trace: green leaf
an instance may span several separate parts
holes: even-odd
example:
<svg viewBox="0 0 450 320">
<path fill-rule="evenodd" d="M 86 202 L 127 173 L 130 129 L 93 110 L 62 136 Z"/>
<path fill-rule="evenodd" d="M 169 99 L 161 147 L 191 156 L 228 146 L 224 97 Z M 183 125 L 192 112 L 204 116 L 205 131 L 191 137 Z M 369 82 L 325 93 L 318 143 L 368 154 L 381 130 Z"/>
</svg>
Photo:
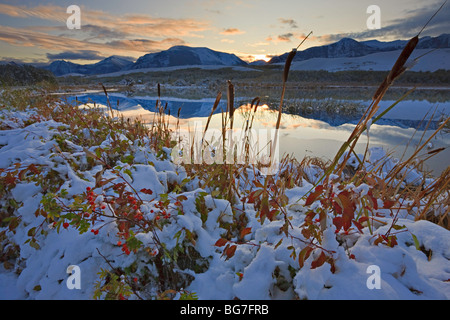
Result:
<svg viewBox="0 0 450 320">
<path fill-rule="evenodd" d="M 396 230 L 401 230 L 406 228 L 405 224 L 404 226 L 403 224 L 402 226 L 396 225 L 391 226 Z"/>
<path fill-rule="evenodd" d="M 281 238 L 281 240 L 276 244 L 274 248 L 275 250 L 282 244 L 283 240 L 283 238 Z"/>
<path fill-rule="evenodd" d="M 30 228 L 28 231 L 27 235 L 31 237 L 34 237 L 36 232 L 36 227 L 32 227 L 34 228 Z"/>
<path fill-rule="evenodd" d="M 421 251 L 420 244 L 417 238 L 414 234 L 411 234 L 414 242 L 415 248 L 419 251 Z"/>
<path fill-rule="evenodd" d="M 129 156 L 125 156 L 122 161 L 124 163 L 133 164 L 134 160 L 134 156 L 132 155 L 127 155 Z"/>
<path fill-rule="evenodd" d="M 41 249 L 40 248 L 39 244 L 37 243 L 35 239 L 31 239 L 31 242 L 30 240 L 29 245 L 33 248 L 37 250 Z"/>
<path fill-rule="evenodd" d="M 61 189 L 60 193 L 60 197 L 62 198 L 66 198 L 67 194 L 68 196 L 68 191 L 65 189 Z"/>
<path fill-rule="evenodd" d="M 125 174 L 129 175 L 131 179 L 133 179 L 132 174 L 132 173 L 129 169 L 125 169 L 124 172 Z"/>
</svg>

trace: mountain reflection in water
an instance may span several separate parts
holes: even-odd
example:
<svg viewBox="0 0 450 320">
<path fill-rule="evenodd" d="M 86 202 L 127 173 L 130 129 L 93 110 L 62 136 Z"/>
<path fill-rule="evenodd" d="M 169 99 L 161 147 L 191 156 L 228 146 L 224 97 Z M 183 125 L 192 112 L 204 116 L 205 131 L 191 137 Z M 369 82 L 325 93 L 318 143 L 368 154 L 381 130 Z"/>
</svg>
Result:
<svg viewBox="0 0 450 320">
<path fill-rule="evenodd" d="M 402 101 L 375 124 L 370 127 L 369 136 L 369 147 L 381 147 L 399 158 L 409 156 L 418 145 L 429 137 L 442 119 L 450 114 L 450 103 L 431 104 L 426 101 Z M 320 117 L 308 118 L 293 114 L 284 113 L 282 118 L 280 132 L 280 154 L 290 154 L 300 159 L 306 156 L 332 159 L 339 149 L 343 142 L 347 140 L 360 117 L 354 115 L 350 117 L 340 114 L 326 114 L 322 112 Z M 199 124 L 204 126 L 213 106 L 215 98 L 208 98 L 196 100 L 185 100 L 178 98 L 161 98 L 162 105 L 167 107 L 165 112 L 175 117 L 180 109 L 180 126 L 193 128 Z M 128 97 L 118 94 L 109 94 L 111 106 L 121 111 L 125 115 L 146 118 L 150 113 L 155 111 L 158 99 L 154 97 Z M 438 174 L 448 167 L 450 156 L 450 139 L 448 133 L 442 132 L 433 138 L 429 146 L 420 152 L 425 156 L 431 149 L 446 148 L 444 151 L 426 161 L 426 170 L 432 171 L 434 175 Z M 277 112 L 270 110 L 267 104 L 259 107 L 254 120 L 253 129 L 271 129 L 275 128 Z M 247 118 L 250 99 L 240 98 L 235 101 L 235 106 L 241 106 L 240 111 L 235 113 L 235 128 L 239 128 L 243 125 Z M 78 102 L 82 104 L 93 104 L 106 106 L 108 102 L 105 95 L 88 94 L 77 97 Z M 222 122 L 221 112 L 226 110 L 226 98 L 221 100 L 220 104 L 211 120 L 208 130 L 221 129 Z M 365 133 L 360 139 L 355 151 L 363 154 L 368 140 Z M 395 101 L 384 101 L 380 103 L 380 113 Z M 74 102 L 76 97 L 68 97 L 68 102 Z M 433 122 L 427 122 L 433 114 Z M 428 125 L 428 131 L 422 131 Z M 362 101 L 362 105 L 369 103 Z M 147 117 L 150 122 L 152 117 Z"/>
</svg>

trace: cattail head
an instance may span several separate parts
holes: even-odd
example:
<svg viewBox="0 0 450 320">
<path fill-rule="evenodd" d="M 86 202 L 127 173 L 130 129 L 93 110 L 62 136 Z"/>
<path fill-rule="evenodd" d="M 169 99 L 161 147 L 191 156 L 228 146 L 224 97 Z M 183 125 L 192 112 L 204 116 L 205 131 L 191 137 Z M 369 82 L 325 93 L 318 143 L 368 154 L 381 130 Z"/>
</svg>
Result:
<svg viewBox="0 0 450 320">
<path fill-rule="evenodd" d="M 208 131 L 209 124 L 214 113 L 217 109 L 221 99 L 222 95 L 222 94 L 220 91 L 217 96 L 214 104 L 210 114 L 207 120 L 203 135 L 202 141 L 203 143 L 204 139 L 207 129 Z"/>
<path fill-rule="evenodd" d="M 258 107 L 260 102 L 260 98 L 259 97 L 255 97 L 252 101 L 251 103 L 251 107 L 250 110 L 253 110 L 253 106 L 255 106 L 254 111 L 256 113 Z"/>
<path fill-rule="evenodd" d="M 234 96 L 235 92 L 234 90 L 234 86 L 230 80 L 227 81 L 228 87 L 228 92 L 227 90 L 228 96 L 228 106 L 227 110 L 231 119 L 233 119 L 234 111 Z"/>
<path fill-rule="evenodd" d="M 393 67 L 390 73 L 391 75 L 391 81 L 393 81 L 397 78 L 406 70 L 405 65 L 413 51 L 417 45 L 419 40 L 418 36 L 416 36 L 409 40 L 409 41 L 403 50 Z"/>
<path fill-rule="evenodd" d="M 387 76 L 377 90 L 373 97 L 374 101 L 382 97 L 391 84 L 402 74 L 407 70 L 406 64 L 412 53 L 417 45 L 419 40 L 418 36 L 416 36 L 410 39 L 405 47 L 402 51 L 400 55 Z"/>
<path fill-rule="evenodd" d="M 293 60 L 296 54 L 297 50 L 297 49 L 294 48 L 289 54 L 286 60 L 283 75 L 283 82 L 286 83 L 288 79 L 289 71 Z"/>
<path fill-rule="evenodd" d="M 302 41 L 297 47 L 298 48 L 293 48 L 291 52 L 289 54 L 286 60 L 283 76 L 283 81 L 284 83 L 287 82 L 288 78 L 289 71 L 293 60 L 296 54 L 298 49 L 306 40 L 312 33 L 312 30 Z"/>
</svg>

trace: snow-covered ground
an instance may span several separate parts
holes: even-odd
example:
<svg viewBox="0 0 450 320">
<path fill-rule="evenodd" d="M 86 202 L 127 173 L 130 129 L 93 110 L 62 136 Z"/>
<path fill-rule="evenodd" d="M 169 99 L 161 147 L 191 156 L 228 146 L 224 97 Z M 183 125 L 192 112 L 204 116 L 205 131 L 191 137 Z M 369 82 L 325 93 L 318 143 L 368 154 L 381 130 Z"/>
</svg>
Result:
<svg viewBox="0 0 450 320">
<path fill-rule="evenodd" d="M 260 70 L 254 68 L 242 66 L 213 65 L 183 65 L 179 66 L 164 67 L 152 68 L 143 68 L 139 69 L 127 70 L 111 73 L 98 75 L 95 77 L 116 77 L 136 73 L 159 72 L 167 72 L 179 70 L 184 69 L 193 69 L 214 70 L 218 70 L 220 73 L 220 69 L 229 68 L 236 71 L 249 71 L 260 72 Z"/>
<path fill-rule="evenodd" d="M 366 224 L 360 232 L 353 230 L 348 234 L 336 229 L 329 211 L 321 245 L 312 250 L 300 269 L 298 256 L 305 247 L 306 239 L 302 229 L 309 208 L 318 208 L 319 202 L 307 207 L 303 197 L 313 186 L 304 179 L 297 186 L 286 190 L 286 221 L 290 221 L 289 238 L 282 232 L 285 221 L 281 216 L 277 219 L 260 221 L 252 204 L 244 202 L 238 206 L 246 217 L 248 232 L 242 237 L 245 241 L 237 246 L 233 255 L 227 260 L 217 242 L 226 232 L 223 226 L 232 221 L 234 213 L 228 200 L 214 198 L 207 190 L 200 189 L 196 181 L 189 181 L 179 194 L 170 193 L 169 197 L 183 196 L 181 212 L 170 208 L 172 215 L 160 230 L 143 234 L 137 230 L 136 237 L 148 248 L 154 248 L 153 238 L 157 235 L 169 253 L 176 249 L 179 243 L 191 248 L 197 260 L 203 262 L 202 268 L 187 267 L 172 271 L 189 276 L 192 280 L 185 289 L 196 294 L 201 299 L 333 299 L 450 299 L 450 231 L 427 221 L 417 221 L 404 210 L 397 212 L 397 245 L 373 244 L 377 235 L 388 234 L 393 218 L 388 209 L 382 209 L 383 201 L 379 200 L 378 216 L 370 231 Z M 117 243 L 118 226 L 115 220 L 96 222 L 92 229 L 100 231 L 81 233 L 71 227 L 55 230 L 52 226 L 42 225 L 44 217 L 34 215 L 45 195 L 42 187 L 23 179 L 10 192 L 10 198 L 21 204 L 17 210 L 21 220 L 13 235 L 4 228 L 8 238 L 20 246 L 20 254 L 14 267 L 0 266 L 0 299 L 92 299 L 100 268 L 109 269 L 106 259 L 114 266 L 124 268 L 132 266 L 131 277 L 155 276 L 156 268 L 147 251 L 126 255 Z M 55 147 L 61 140 L 61 132 L 70 125 L 49 120 L 25 126 L 24 122 L 37 115 L 32 111 L 15 113 L 5 110 L 0 112 L 0 127 L 9 129 L 0 131 L 0 169 L 14 169 L 16 162 L 23 168 L 33 163 L 44 167 L 44 174 L 52 170 L 66 179 L 62 187 L 67 193 L 62 200 L 67 205 L 71 203 L 72 196 L 83 194 L 88 186 L 99 196 L 99 204 L 114 193 L 106 187 L 123 180 L 111 169 L 94 166 L 90 171 L 85 169 L 89 152 L 95 152 L 97 145 L 85 150 L 69 135 L 62 137 L 71 152 L 59 152 Z M 153 210 L 160 196 L 168 192 L 168 185 L 182 182 L 187 176 L 184 168 L 156 155 L 143 143 L 131 141 L 121 134 L 120 139 L 133 150 L 134 159 L 133 166 L 122 162 L 119 170 L 136 191 L 145 188 L 153 190 L 152 196 L 138 191 L 143 200 L 140 210 L 147 220 L 156 219 Z M 81 289 L 69 289 L 67 268 L 72 265 L 80 266 L 81 274 Z M 40 225 L 46 234 L 36 234 L 40 247 L 36 249 L 25 243 L 30 236 L 31 229 Z M 379 148 L 371 149 L 368 166 L 374 165 L 384 158 L 385 151 Z M 333 265 L 325 263 L 313 268 L 323 249 L 332 255 Z M 151 114 L 138 106 L 121 110 L 126 116 Z M 348 190 L 365 196 L 371 188 L 363 184 L 357 187 L 348 184 Z M 103 169 L 108 182 L 101 187 L 94 188 L 98 173 Z M 196 205 L 198 197 L 203 197 L 205 206 L 209 212 L 204 218 Z M 381 170 L 388 170 L 396 162 L 385 158 Z M 312 165 L 308 174 L 313 178 L 321 172 Z M 109 135 L 100 145 L 106 148 L 112 141 Z M 250 180 L 261 179 L 249 170 Z M 408 176 L 422 179 L 419 173 L 411 172 Z M 145 288 L 144 294 L 154 293 L 151 288 Z M 232 235 L 229 241 L 238 241 L 238 236 Z M 89 130 L 84 130 L 85 137 L 89 136 Z M 108 206 L 107 213 L 115 213 Z M 195 234 L 195 242 L 190 236 Z"/>
<path fill-rule="evenodd" d="M 389 71 L 400 54 L 401 50 L 375 53 L 360 57 L 330 58 L 314 58 L 302 61 L 295 61 L 292 63 L 291 70 L 324 70 L 333 72 L 337 71 L 358 70 Z M 433 72 L 440 69 L 450 70 L 450 49 L 440 49 L 430 52 L 430 49 L 418 49 L 413 52 L 409 61 L 412 61 L 417 58 L 420 57 L 417 63 L 409 70 L 414 71 L 428 71 Z M 280 66 L 285 64 L 279 64 Z"/>
</svg>

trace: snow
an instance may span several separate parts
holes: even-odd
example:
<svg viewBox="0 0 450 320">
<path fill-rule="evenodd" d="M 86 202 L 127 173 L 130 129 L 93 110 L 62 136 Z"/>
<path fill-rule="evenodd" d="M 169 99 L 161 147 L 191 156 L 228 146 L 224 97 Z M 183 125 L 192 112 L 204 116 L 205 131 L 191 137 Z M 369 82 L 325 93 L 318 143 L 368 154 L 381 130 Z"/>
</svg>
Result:
<svg viewBox="0 0 450 320">
<path fill-rule="evenodd" d="M 179 65 L 181 66 L 158 67 L 153 67 L 136 69 L 119 71 L 106 74 L 94 75 L 97 77 L 114 77 L 132 74 L 135 73 L 163 72 L 167 72 L 185 69 L 191 69 L 214 70 L 218 70 L 226 68 L 229 68 L 236 71 L 243 71 L 262 72 L 262 71 L 254 68 L 242 66 L 230 65 Z"/>
<path fill-rule="evenodd" d="M 393 51 L 372 53 L 361 57 L 322 58 L 316 58 L 300 61 L 295 61 L 292 63 L 291 70 L 324 70 L 332 72 L 350 70 L 362 70 L 385 71 L 389 71 L 400 54 L 402 50 L 395 50 Z M 428 71 L 433 72 L 440 69 L 450 70 L 450 49 L 439 49 L 432 51 L 429 49 L 416 49 L 411 56 L 410 61 L 420 57 L 416 65 L 411 68 L 411 71 Z M 426 54 L 423 58 L 419 56 Z"/>
<path fill-rule="evenodd" d="M 405 232 L 398 233 L 398 246 L 373 245 L 374 235 L 385 234 L 392 220 L 389 216 L 379 219 L 387 224 L 376 225 L 373 236 L 365 226 L 363 234 L 337 235 L 329 215 L 321 246 L 332 253 L 336 269 L 333 273 L 328 262 L 312 270 L 310 265 L 322 252 L 316 247 L 301 269 L 297 260 L 291 257 L 293 247 L 299 253 L 305 246 L 301 228 L 307 211 L 302 198 L 313 186 L 303 179 L 300 185 L 286 191 L 288 202 L 285 208 L 292 227 L 289 239 L 281 230 L 285 221 L 281 218 L 260 223 L 252 204 L 240 205 L 252 231 L 245 238 L 246 243 L 239 244 L 234 255 L 228 259 L 222 255 L 222 248 L 213 246 L 225 233 L 224 225 L 234 221 L 230 202 L 223 199 L 216 199 L 209 194 L 203 197 L 209 213 L 205 222 L 196 206 L 196 200 L 205 190 L 199 188 L 195 183 L 187 184 L 181 194 L 185 196 L 182 215 L 172 211 L 173 216 L 163 228 L 155 231 L 168 250 L 173 250 L 178 244 L 187 242 L 187 231 L 197 236 L 191 247 L 207 265 L 200 271 L 188 268 L 179 271 L 191 276 L 192 280 L 185 289 L 196 293 L 199 299 L 229 300 L 236 298 L 245 300 L 294 299 L 450 299 L 450 231 L 427 221 L 416 221 L 405 213 L 396 224 L 406 226 Z M 8 237 L 20 246 L 20 259 L 13 269 L 0 268 L 0 299 L 92 299 L 100 268 L 110 268 L 100 253 L 116 266 L 127 267 L 137 262 L 141 269 L 149 264 L 140 254 L 124 255 L 117 245 L 117 226 L 115 222 L 94 225 L 101 230 L 98 235 L 88 232 L 80 235 L 74 228 L 57 230 L 43 226 L 48 235 L 36 235 L 41 248 L 35 249 L 25 243 L 29 229 L 41 225 L 44 219 L 34 215 L 43 196 L 42 187 L 23 181 L 11 190 L 10 198 L 22 204 L 17 213 L 23 218 L 14 235 L 8 232 Z M 67 125 L 49 120 L 35 123 L 26 127 L 18 125 L 11 129 L 0 131 L 0 169 L 13 168 L 18 161 L 24 166 L 35 163 L 47 166 L 66 178 L 64 186 L 69 195 L 65 201 L 95 185 L 95 177 L 102 166 L 94 166 L 90 171 L 74 170 L 64 157 L 55 157 L 55 136 L 61 133 L 56 129 Z M 147 148 L 130 141 L 123 135 L 120 140 L 133 146 L 135 154 L 135 165 L 121 164 L 121 171 L 129 170 L 132 176 L 124 175 L 134 189 L 148 188 L 154 191 L 152 195 L 140 194 L 144 201 L 141 211 L 148 217 L 153 217 L 151 211 L 160 195 L 168 192 L 168 183 L 175 181 L 180 183 L 187 176 L 184 168 L 176 165 L 168 159 L 162 160 Z M 388 171 L 395 163 L 383 149 L 371 149 L 368 168 L 383 160 L 383 172 Z M 65 285 L 68 277 L 66 270 L 71 265 L 78 265 L 81 270 L 81 290 L 71 290 Z M 369 277 L 368 268 L 377 265 L 381 271 L 381 289 L 368 289 L 367 282 Z M 75 151 L 70 158 L 79 163 L 86 161 L 86 153 L 72 141 L 70 147 Z M 152 233 L 138 233 L 136 237 L 149 247 L 154 246 Z M 107 168 L 103 177 L 115 179 L 111 184 L 120 180 L 116 173 Z M 20 120 L 14 123 L 23 123 L 33 112 L 15 113 Z M 310 166 L 309 177 L 320 176 L 319 167 Z M 369 186 L 362 185 L 354 189 L 362 195 L 367 194 Z M 414 244 L 413 234 L 423 249 L 418 251 Z M 103 196 L 96 200 L 101 203 L 108 192 L 97 189 Z M 111 140 L 108 136 L 101 145 L 107 147 Z M 412 172 L 411 180 L 417 179 L 417 172 Z M 431 259 L 425 254 L 432 251 Z M 2 124 L 10 122 L 2 119 Z"/>
</svg>

